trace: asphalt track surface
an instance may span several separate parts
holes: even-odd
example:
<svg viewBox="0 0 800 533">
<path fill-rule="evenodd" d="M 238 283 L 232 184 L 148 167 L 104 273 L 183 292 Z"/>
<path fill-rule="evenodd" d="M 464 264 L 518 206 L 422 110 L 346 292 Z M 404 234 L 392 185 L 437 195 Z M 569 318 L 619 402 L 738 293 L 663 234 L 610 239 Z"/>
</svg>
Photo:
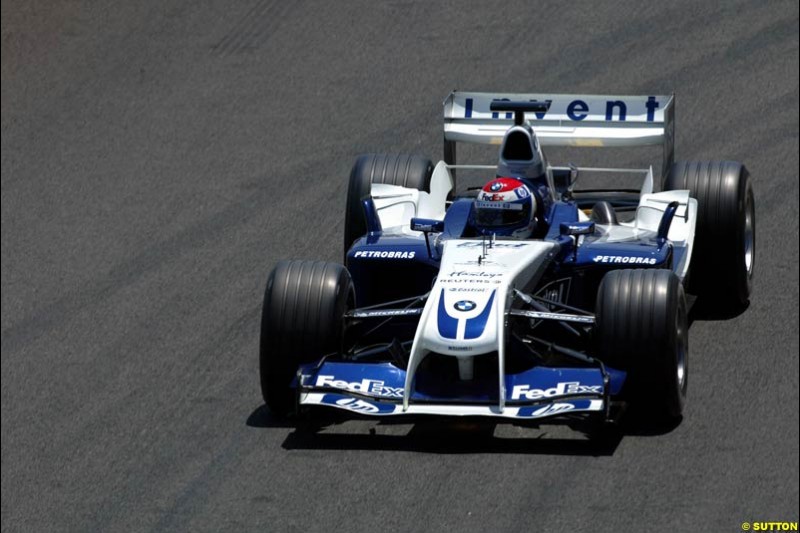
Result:
<svg viewBox="0 0 800 533">
<path fill-rule="evenodd" d="M 671 2 L 373 3 L 187 0 L 72 2 L 2 2 L 2 531 L 738 531 L 744 521 L 797 521 L 798 512 L 798 10 L 796 2 Z M 357 153 L 379 151 L 441 155 L 441 100 L 452 89 L 586 93 L 677 94 L 677 157 L 741 159 L 752 172 L 757 199 L 757 277 L 749 310 L 692 323 L 690 397 L 686 416 L 677 427 L 632 432 L 598 444 L 564 428 L 526 428 L 441 422 L 396 425 L 335 421 L 315 433 L 280 425 L 262 407 L 257 377 L 258 318 L 267 273 L 279 258 L 339 259 L 347 175 Z M 575 162 L 642 165 L 642 153 L 615 150 L 612 162 L 592 150 L 565 155 Z"/>
</svg>

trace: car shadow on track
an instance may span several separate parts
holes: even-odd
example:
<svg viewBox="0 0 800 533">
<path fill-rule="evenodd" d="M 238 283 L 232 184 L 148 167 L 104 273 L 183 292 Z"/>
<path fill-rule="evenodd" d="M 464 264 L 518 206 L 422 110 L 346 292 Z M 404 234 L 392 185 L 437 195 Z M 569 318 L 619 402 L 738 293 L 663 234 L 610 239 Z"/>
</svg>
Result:
<svg viewBox="0 0 800 533">
<path fill-rule="evenodd" d="M 738 317 L 748 309 L 750 305 L 749 300 L 745 305 L 737 304 L 739 305 L 719 306 L 715 301 L 699 299 L 692 299 L 688 316 L 690 328 L 695 321 L 720 321 L 731 320 Z"/>
<path fill-rule="evenodd" d="M 650 425 L 635 418 L 617 425 L 605 426 L 601 429 L 579 422 L 554 426 L 547 425 L 498 423 L 484 419 L 438 418 L 404 418 L 400 420 L 369 420 L 335 412 L 319 411 L 312 417 L 299 418 L 288 422 L 273 417 L 265 406 L 260 406 L 248 417 L 247 426 L 259 428 L 293 428 L 281 445 L 285 450 L 366 450 L 453 454 L 497 453 L 577 456 L 612 456 L 625 436 L 654 436 L 669 433 L 679 425 L 679 420 L 666 426 Z M 561 437 L 566 433 L 569 438 Z"/>
</svg>

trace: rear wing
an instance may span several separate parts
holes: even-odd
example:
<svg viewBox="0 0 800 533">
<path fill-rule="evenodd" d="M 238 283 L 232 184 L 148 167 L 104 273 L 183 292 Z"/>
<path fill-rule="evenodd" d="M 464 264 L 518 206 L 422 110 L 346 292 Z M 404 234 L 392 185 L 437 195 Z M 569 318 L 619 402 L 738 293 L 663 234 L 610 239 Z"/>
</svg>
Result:
<svg viewBox="0 0 800 533">
<path fill-rule="evenodd" d="M 628 96 L 485 93 L 453 91 L 444 101 L 444 159 L 447 164 L 456 165 L 456 143 L 500 144 L 506 131 L 514 124 L 513 113 L 489 110 L 491 103 L 497 101 L 545 103 L 548 109 L 543 112 L 525 112 L 525 118 L 531 125 L 542 146 L 567 146 L 586 147 L 663 145 L 663 162 L 662 173 L 668 173 L 674 158 L 674 95 Z"/>
</svg>

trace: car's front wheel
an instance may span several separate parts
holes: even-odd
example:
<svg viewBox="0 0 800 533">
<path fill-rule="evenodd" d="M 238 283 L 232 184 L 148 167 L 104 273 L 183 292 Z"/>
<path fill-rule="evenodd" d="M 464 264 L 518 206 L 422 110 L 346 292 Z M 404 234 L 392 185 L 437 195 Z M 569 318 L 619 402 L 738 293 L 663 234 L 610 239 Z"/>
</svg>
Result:
<svg viewBox="0 0 800 533">
<path fill-rule="evenodd" d="M 344 314 L 355 305 L 355 296 L 352 279 L 343 265 L 328 262 L 295 260 L 279 262 L 269 276 L 265 292 L 261 324 L 260 347 L 260 381 L 263 398 L 272 413 L 280 417 L 290 414 L 295 408 L 295 393 L 292 382 L 300 365 L 315 361 L 327 354 L 341 350 L 344 332 Z"/>
<path fill-rule="evenodd" d="M 679 417 L 683 413 L 688 381 L 688 331 L 687 308 L 683 287 L 678 277 L 670 270 L 614 270 L 604 276 L 597 295 L 595 336 L 597 349 L 602 360 L 610 366 L 627 372 L 623 393 L 634 408 L 645 409 L 656 418 L 666 421 Z"/>
</svg>

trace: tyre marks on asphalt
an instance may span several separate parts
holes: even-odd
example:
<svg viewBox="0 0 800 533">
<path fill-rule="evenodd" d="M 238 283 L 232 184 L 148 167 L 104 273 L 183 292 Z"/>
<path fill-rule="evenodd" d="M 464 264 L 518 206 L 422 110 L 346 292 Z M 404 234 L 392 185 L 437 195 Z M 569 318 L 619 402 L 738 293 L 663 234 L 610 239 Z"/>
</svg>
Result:
<svg viewBox="0 0 800 533">
<path fill-rule="evenodd" d="M 153 531 L 174 531 L 191 520 L 193 509 L 205 504 L 225 478 L 224 473 L 248 451 L 245 436 L 248 428 L 243 424 L 230 436 L 221 450 L 208 445 L 224 417 L 229 416 L 229 403 L 242 388 L 241 378 L 243 369 L 251 366 L 255 356 L 252 349 L 252 332 L 256 331 L 261 310 L 259 305 L 246 310 L 236 320 L 208 330 L 204 347 L 189 358 L 165 367 L 161 375 L 151 377 L 159 392 L 159 409 L 144 413 L 137 407 L 135 394 L 129 394 L 103 409 L 95 419 L 108 420 L 107 427 L 83 428 L 82 433 L 90 430 L 99 435 L 109 434 L 124 435 L 124 444 L 112 454 L 98 449 L 87 451 L 96 455 L 92 471 L 113 467 L 116 476 L 123 481 L 119 494 L 94 496 L 96 510 L 91 523 L 91 530 L 107 531 L 115 524 L 129 530 L 136 529 L 124 509 L 114 503 L 122 492 L 128 505 L 145 507 L 148 499 L 171 502 L 159 510 Z M 176 463 L 165 458 L 162 450 L 158 450 L 158 440 L 163 437 L 164 430 L 171 436 L 172 446 L 180 448 L 191 442 L 195 444 L 181 451 L 184 462 Z M 132 490 L 123 482 L 137 477 L 147 478 L 147 492 Z M 189 387 L 169 387 L 167 382 L 182 383 L 190 374 L 201 379 Z M 162 341 L 157 338 L 144 344 L 144 349 L 155 354 Z M 176 421 L 161 432 L 153 430 L 162 419 Z M 134 377 L 138 391 L 147 378 L 141 374 Z M 210 304 L 216 298 L 207 298 L 203 305 Z M 137 428 L 149 428 L 137 433 Z M 133 422 L 129 425 L 119 419 Z"/>
<path fill-rule="evenodd" d="M 213 54 L 220 56 L 228 56 L 255 51 L 262 47 L 290 12 L 296 8 L 298 2 L 286 2 L 278 0 L 260 0 L 253 7 L 217 44 L 212 47 Z"/>
<path fill-rule="evenodd" d="M 225 205 L 219 210 L 186 226 L 179 232 L 156 241 L 147 247 L 138 249 L 135 254 L 116 265 L 93 281 L 65 293 L 54 301 L 40 306 L 27 315 L 18 319 L 2 331 L 2 352 L 7 358 L 24 350 L 39 339 L 56 329 L 64 327 L 79 315 L 109 300 L 125 289 L 147 280 L 154 272 L 173 264 L 178 260 L 213 242 L 220 242 L 226 234 L 234 233 L 249 223 L 252 219 L 266 213 L 271 213 L 269 224 L 273 227 L 288 227 L 295 216 L 291 211 L 266 209 L 275 200 L 272 189 L 260 186 L 250 190 L 249 194 Z M 365 147 L 391 143 L 398 133 L 408 131 L 406 123 L 413 123 L 423 117 L 424 113 L 411 113 L 402 120 L 388 121 L 378 132 L 374 131 L 369 135 L 352 135 L 349 139 L 354 145 Z M 309 172 L 328 163 L 328 154 L 321 153 L 313 157 L 307 157 L 301 165 L 295 165 L 291 171 L 284 174 L 258 175 L 253 181 L 260 184 L 267 183 L 269 179 L 289 182 L 292 176 Z M 298 242 L 286 243 L 298 254 L 314 255 L 310 250 L 298 249 Z M 341 229 L 331 224 L 326 230 L 335 234 Z"/>
</svg>

